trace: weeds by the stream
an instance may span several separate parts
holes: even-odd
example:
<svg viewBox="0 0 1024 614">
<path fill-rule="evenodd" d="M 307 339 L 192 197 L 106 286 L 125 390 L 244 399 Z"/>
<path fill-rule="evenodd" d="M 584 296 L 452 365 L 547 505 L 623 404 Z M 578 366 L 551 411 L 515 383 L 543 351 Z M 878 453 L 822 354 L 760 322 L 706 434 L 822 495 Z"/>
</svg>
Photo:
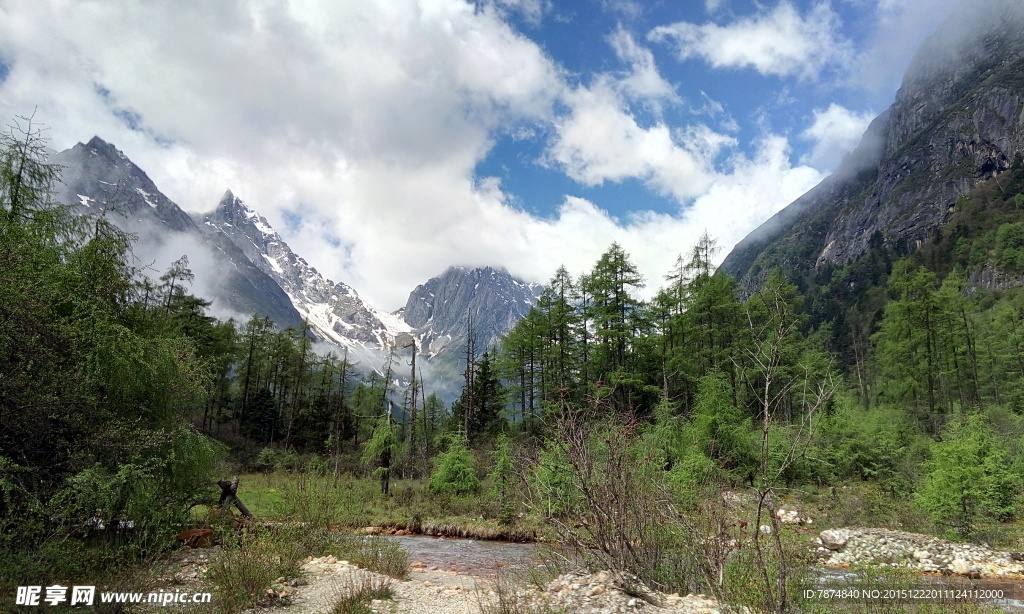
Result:
<svg viewBox="0 0 1024 614">
<path fill-rule="evenodd" d="M 372 574 L 348 575 L 339 590 L 329 614 L 372 614 L 371 604 L 375 600 L 385 600 L 393 598 L 393 583 L 391 579 Z"/>
<path fill-rule="evenodd" d="M 542 597 L 538 598 L 535 592 L 524 589 L 525 583 L 519 574 L 503 570 L 497 574 L 493 584 L 493 597 L 483 594 L 478 590 L 477 600 L 482 614 L 569 614 L 569 609 L 565 607 L 558 607 L 547 601 Z M 532 580 L 538 580 L 535 575 Z M 547 583 L 543 582 L 541 588 Z"/>
<path fill-rule="evenodd" d="M 372 526 L 382 530 L 406 530 L 415 534 L 472 538 L 477 539 L 528 542 L 544 536 L 545 528 L 540 520 L 530 515 L 515 518 L 512 522 L 501 522 L 494 503 L 486 493 L 486 483 L 477 494 L 461 495 L 431 493 L 426 480 L 393 480 L 390 497 L 380 494 L 379 484 L 373 480 L 344 476 L 275 472 L 268 474 L 249 474 L 242 477 L 239 495 L 258 517 L 279 520 L 307 520 L 318 525 L 357 530 Z"/>
<path fill-rule="evenodd" d="M 292 518 L 279 524 L 268 526 L 256 524 L 237 530 L 227 526 L 221 528 L 222 550 L 208 569 L 208 579 L 216 588 L 217 612 L 234 613 L 263 599 L 269 586 L 278 578 L 293 578 L 299 576 L 306 557 L 331 555 L 340 560 L 348 560 L 362 568 L 402 580 L 408 575 L 408 556 L 397 544 L 382 537 L 353 535 L 339 532 L 333 522 L 333 505 L 337 502 L 335 490 L 303 488 L 300 495 L 285 498 L 296 512 Z"/>
</svg>

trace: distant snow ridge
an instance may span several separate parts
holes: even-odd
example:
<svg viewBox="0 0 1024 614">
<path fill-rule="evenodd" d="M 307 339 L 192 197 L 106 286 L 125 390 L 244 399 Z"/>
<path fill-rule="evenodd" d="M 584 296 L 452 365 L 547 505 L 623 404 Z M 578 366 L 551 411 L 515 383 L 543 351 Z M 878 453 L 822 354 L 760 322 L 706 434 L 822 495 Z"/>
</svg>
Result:
<svg viewBox="0 0 1024 614">
<path fill-rule="evenodd" d="M 253 263 L 278 283 L 288 295 L 294 307 L 308 322 L 314 334 L 326 340 L 355 350 L 359 356 L 373 350 L 395 346 L 400 335 L 409 333 L 412 328 L 398 317 L 384 312 L 366 303 L 353 288 L 343 283 L 336 283 L 324 277 L 302 258 L 296 255 L 265 218 L 248 207 L 228 189 L 215 211 L 203 217 L 202 224 L 212 232 L 221 232 L 245 253 Z"/>
<path fill-rule="evenodd" d="M 313 334 L 326 341 L 350 349 L 349 358 L 366 367 L 380 371 L 390 349 L 404 357 L 409 354 L 412 341 L 432 367 L 435 390 L 443 394 L 457 388 L 471 322 L 479 353 L 493 349 L 536 302 L 542 286 L 521 281 L 501 268 L 452 267 L 413 290 L 405 306 L 391 314 L 366 303 L 352 287 L 327 279 L 294 252 L 264 217 L 248 207 L 229 190 L 216 209 L 201 220 L 201 224 L 208 232 L 222 234 L 283 289 L 294 307 L 308 322 Z"/>
</svg>

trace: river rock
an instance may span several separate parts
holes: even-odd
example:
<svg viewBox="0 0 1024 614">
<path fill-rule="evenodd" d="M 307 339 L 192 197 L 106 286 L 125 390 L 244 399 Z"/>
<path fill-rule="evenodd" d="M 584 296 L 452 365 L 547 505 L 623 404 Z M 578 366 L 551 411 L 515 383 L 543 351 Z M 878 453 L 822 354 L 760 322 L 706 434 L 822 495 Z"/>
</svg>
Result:
<svg viewBox="0 0 1024 614">
<path fill-rule="evenodd" d="M 719 604 L 714 597 L 690 594 L 685 596 L 677 594 L 665 595 L 647 587 L 635 577 L 606 571 L 591 573 L 578 571 L 562 575 L 551 582 L 544 591 L 520 594 L 524 601 L 539 606 L 537 610 L 553 609 L 559 611 L 565 610 L 574 614 L 605 614 L 655 611 L 667 614 L 721 614 L 727 612 L 750 614 L 748 608 L 729 608 Z M 521 611 L 532 611 L 527 607 Z"/>
<path fill-rule="evenodd" d="M 842 529 L 829 529 L 821 532 L 819 538 L 823 546 L 829 550 L 838 551 L 846 545 L 850 537 L 850 531 Z"/>
<path fill-rule="evenodd" d="M 903 567 L 917 572 L 980 578 L 1024 580 L 1024 562 L 1014 560 L 1013 553 L 995 550 L 985 545 L 958 543 L 929 536 L 878 528 L 845 528 L 823 531 L 818 539 L 823 547 L 817 548 L 822 565 L 841 568 L 857 565 L 882 565 Z"/>
</svg>

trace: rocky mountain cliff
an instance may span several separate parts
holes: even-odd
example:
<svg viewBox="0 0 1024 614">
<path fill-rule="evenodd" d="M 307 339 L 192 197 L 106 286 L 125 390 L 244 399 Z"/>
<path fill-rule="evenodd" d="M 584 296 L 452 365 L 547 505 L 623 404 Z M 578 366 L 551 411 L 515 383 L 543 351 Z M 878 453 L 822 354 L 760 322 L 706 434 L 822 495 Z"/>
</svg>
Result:
<svg viewBox="0 0 1024 614">
<path fill-rule="evenodd" d="M 225 236 L 235 245 L 262 271 L 276 281 L 287 294 L 292 304 L 308 322 L 314 334 L 324 339 L 346 347 L 388 348 L 395 344 L 397 338 L 409 332 L 409 327 L 396 316 L 379 310 L 368 304 L 350 286 L 327 279 L 294 252 L 263 216 L 248 207 L 228 189 L 215 211 L 201 218 L 201 225 L 212 234 Z"/>
<path fill-rule="evenodd" d="M 471 313 L 473 329 L 480 353 L 491 347 L 521 319 L 535 303 L 541 287 L 518 280 L 502 269 L 453 267 L 411 291 L 405 307 L 394 313 L 387 313 L 369 304 L 350 286 L 327 279 L 294 252 L 263 216 L 250 208 L 229 190 L 213 212 L 202 217 L 201 224 L 207 231 L 227 237 L 258 267 L 282 287 L 299 313 L 306 318 L 314 335 L 355 352 L 355 358 L 367 365 L 382 365 L 386 353 L 394 349 L 401 356 L 408 356 L 410 340 L 415 339 L 421 357 L 433 362 L 433 375 L 453 381 L 441 387 L 447 390 L 453 387 L 461 367 L 469 331 L 467 318 Z"/>
<path fill-rule="evenodd" d="M 873 237 L 879 237 L 902 252 L 912 251 L 931 239 L 952 213 L 959 197 L 980 182 L 1009 169 L 1024 146 L 1024 2 L 997 0 L 956 13 L 923 46 L 908 70 L 893 105 L 872 122 L 858 148 L 848 156 L 835 173 L 786 208 L 740 242 L 722 263 L 722 270 L 737 277 L 747 289 L 754 287 L 776 266 L 791 274 L 803 275 L 826 263 L 843 264 L 866 252 Z"/>
<path fill-rule="evenodd" d="M 539 284 L 530 284 L 513 277 L 505 269 L 452 267 L 442 274 L 415 288 L 410 294 L 405 307 L 401 311 L 405 322 L 412 327 L 423 351 L 430 356 L 462 356 L 471 321 L 479 354 L 489 349 L 514 327 L 517 322 L 525 316 L 536 302 L 542 288 Z"/>
<path fill-rule="evenodd" d="M 415 288 L 410 294 L 405 306 L 397 312 L 411 328 L 419 349 L 428 359 L 427 375 L 431 392 L 436 392 L 443 398 L 453 399 L 461 390 L 470 324 L 474 335 L 477 358 L 492 349 L 536 303 L 542 289 L 542 285 L 523 282 L 503 269 L 452 267 L 440 275 Z"/>
<path fill-rule="evenodd" d="M 194 291 L 213 301 L 215 312 L 243 317 L 256 313 L 270 318 L 280 326 L 300 326 L 303 319 L 287 295 L 275 281 L 254 265 L 238 247 L 225 237 L 205 235 L 179 206 L 164 195 L 146 174 L 121 151 L 97 136 L 85 144 L 79 143 L 67 150 L 55 154 L 50 161 L 62 167 L 61 181 L 52 197 L 59 202 L 74 206 L 83 214 L 103 214 L 114 223 L 137 236 L 134 251 L 140 266 L 151 268 L 146 272 L 152 277 L 158 277 L 169 262 L 187 254 L 196 277 Z"/>
</svg>

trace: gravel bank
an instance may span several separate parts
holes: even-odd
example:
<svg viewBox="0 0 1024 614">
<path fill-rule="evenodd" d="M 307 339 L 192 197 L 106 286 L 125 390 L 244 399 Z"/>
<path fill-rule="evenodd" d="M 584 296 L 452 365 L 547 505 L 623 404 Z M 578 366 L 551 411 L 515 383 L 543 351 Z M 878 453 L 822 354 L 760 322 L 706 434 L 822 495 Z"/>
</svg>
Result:
<svg viewBox="0 0 1024 614">
<path fill-rule="evenodd" d="M 959 543 L 924 535 L 877 528 L 843 528 L 823 531 L 818 538 L 818 556 L 825 567 L 842 568 L 863 564 L 902 567 L 918 572 L 974 578 L 1016 580 L 1024 580 L 1024 553 L 995 550 L 983 545 Z"/>
<path fill-rule="evenodd" d="M 542 590 L 520 586 L 507 589 L 506 595 L 513 595 L 522 604 L 546 605 L 575 614 L 622 614 L 634 612 L 685 614 L 723 614 L 734 611 L 719 605 L 714 598 L 701 595 L 663 595 L 639 586 L 626 593 L 618 587 L 622 584 L 609 572 L 590 574 L 579 572 L 561 576 Z M 374 602 L 371 607 L 375 612 L 403 614 L 480 614 L 483 608 L 497 603 L 495 580 L 427 567 L 413 562 L 409 580 L 393 581 L 394 599 Z M 346 589 L 369 577 L 383 581 L 384 577 L 331 557 L 309 559 L 302 569 L 302 578 L 285 591 L 291 604 L 284 610 L 274 607 L 263 607 L 249 610 L 248 614 L 326 614 Z"/>
</svg>

